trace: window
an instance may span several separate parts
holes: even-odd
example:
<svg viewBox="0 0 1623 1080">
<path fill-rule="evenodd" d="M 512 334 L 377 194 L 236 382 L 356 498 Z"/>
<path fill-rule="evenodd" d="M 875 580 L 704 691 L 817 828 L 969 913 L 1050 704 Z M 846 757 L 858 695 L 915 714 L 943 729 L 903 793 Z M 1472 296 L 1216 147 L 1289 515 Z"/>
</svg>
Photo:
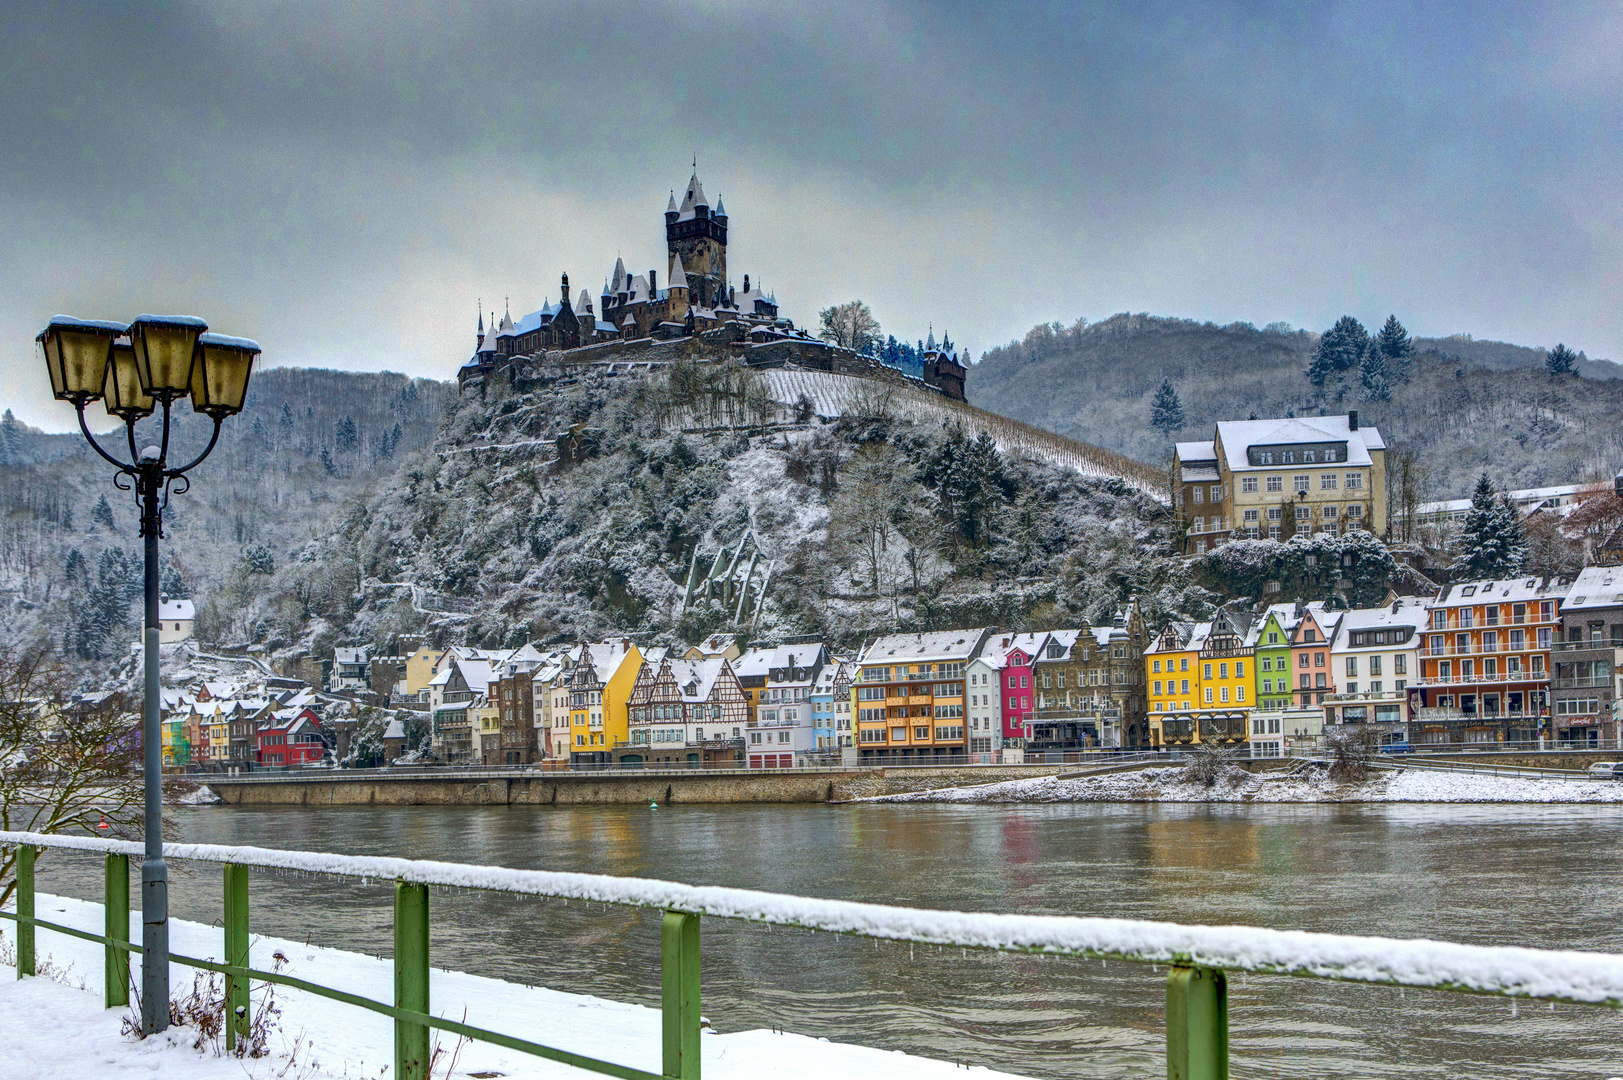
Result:
<svg viewBox="0 0 1623 1080">
<path fill-rule="evenodd" d="M 1314 667 L 1326 667 L 1325 658 L 1326 654 L 1322 652 L 1316 652 L 1314 655 Z"/>
<path fill-rule="evenodd" d="M 1020 688 L 1029 688 L 1030 684 L 1029 676 L 1020 676 Z"/>
<path fill-rule="evenodd" d="M 1358 675 L 1358 658 L 1355 656 L 1350 656 L 1346 658 L 1346 676 L 1353 677 Z"/>
<path fill-rule="evenodd" d="M 1305 450 L 1301 452 L 1301 461 L 1304 463 L 1314 463 L 1317 459 L 1316 452 L 1311 450 Z"/>
<path fill-rule="evenodd" d="M 1011 674 L 1008 678 L 1008 686 L 1015 689 L 1018 685 L 1017 677 Z"/>
<path fill-rule="evenodd" d="M 1185 671 L 1189 670 L 1189 661 L 1187 657 L 1180 658 L 1180 670 Z"/>
<path fill-rule="evenodd" d="M 1243 661 L 1235 661 L 1235 676 L 1237 679 L 1241 679 L 1245 678 L 1245 666 Z"/>
<path fill-rule="evenodd" d="M 1254 476 L 1242 477 L 1242 493 L 1256 493 L 1258 490 L 1258 478 Z M 178 629 L 178 623 L 176 628 Z"/>
<path fill-rule="evenodd" d="M 1008 700 L 1008 708 L 1012 711 L 1018 709 L 1018 697 L 1011 696 Z"/>
<path fill-rule="evenodd" d="M 1159 679 L 1153 682 L 1153 693 L 1156 697 L 1162 695 L 1162 683 Z"/>
<path fill-rule="evenodd" d="M 1394 674 L 1407 674 L 1406 655 L 1402 654 L 1396 654 L 1393 658 L 1393 670 Z M 1379 674 L 1378 669 L 1372 669 L 1372 673 Z"/>
<path fill-rule="evenodd" d="M 1203 673 L 1202 677 L 1207 680 L 1211 680 L 1213 676 L 1213 669 L 1212 664 L 1208 663 L 1203 665 Z"/>
<path fill-rule="evenodd" d="M 1299 492 L 1307 492 L 1310 488 L 1311 479 L 1310 475 L 1304 474 L 1293 475 L 1293 490 Z"/>
<path fill-rule="evenodd" d="M 1185 694 L 1189 693 L 1190 689 L 1189 680 L 1181 680 L 1181 684 L 1180 693 Z"/>
<path fill-rule="evenodd" d="M 1235 700 L 1240 703 L 1244 703 L 1246 700 L 1246 688 L 1242 685 L 1235 688 L 1236 697 Z"/>
<path fill-rule="evenodd" d="M 1401 694 L 1406 690 L 1406 680 L 1398 679 L 1394 683 L 1395 692 Z"/>
<path fill-rule="evenodd" d="M 1297 522 L 1308 522 L 1311 518 L 1311 508 L 1304 505 L 1296 505 L 1295 510 L 1294 517 Z"/>
<path fill-rule="evenodd" d="M 1154 673 L 1161 673 L 1161 662 L 1155 659 L 1152 663 L 1152 668 Z"/>
<path fill-rule="evenodd" d="M 1338 486 L 1338 478 L 1336 474 L 1332 473 L 1320 474 L 1320 490 L 1335 490 Z"/>
<path fill-rule="evenodd" d="M 1266 477 L 1266 490 L 1269 492 L 1282 492 L 1283 488 L 1283 477 L 1278 475 Z"/>
<path fill-rule="evenodd" d="M 1361 473 L 1353 472 L 1347 472 L 1344 477 L 1344 485 L 1347 490 L 1361 490 L 1363 486 L 1363 478 Z"/>
<path fill-rule="evenodd" d="M 1243 520 L 1248 527 L 1256 527 L 1259 521 L 1259 511 L 1256 509 L 1247 509 L 1243 511 Z"/>
<path fill-rule="evenodd" d="M 1349 681 L 1346 686 L 1345 692 L 1349 694 L 1356 694 L 1358 691 L 1358 683 L 1355 681 Z"/>
<path fill-rule="evenodd" d="M 878 742 L 883 742 L 885 738 L 885 731 L 882 729 L 861 729 L 859 732 L 859 742 L 863 743 Z"/>
<path fill-rule="evenodd" d="M 1200 486 L 1195 486 L 1192 491 L 1192 502 L 1195 504 L 1202 504 L 1204 501 L 1204 488 Z"/>
<path fill-rule="evenodd" d="M 916 726 L 913 728 L 914 738 L 918 740 L 926 740 L 929 738 L 930 728 L 927 726 Z"/>
<path fill-rule="evenodd" d="M 1209 501 L 1216 503 L 1222 501 L 1223 495 L 1223 488 L 1219 485 L 1212 485 L 1210 488 Z"/>
<path fill-rule="evenodd" d="M 1363 506 L 1360 504 L 1351 504 L 1346 507 L 1346 516 L 1350 519 L 1361 519 L 1363 516 Z"/>
<path fill-rule="evenodd" d="M 1213 688 L 1207 686 L 1204 691 L 1205 702 L 1209 704 L 1213 702 Z"/>
<path fill-rule="evenodd" d="M 1261 687 L 1263 693 L 1268 694 L 1273 692 L 1273 681 L 1266 678 L 1262 680 Z"/>
<path fill-rule="evenodd" d="M 1333 505 L 1325 505 L 1322 509 L 1322 517 L 1327 521 L 1331 521 L 1337 518 L 1338 514 L 1338 506 Z"/>
</svg>

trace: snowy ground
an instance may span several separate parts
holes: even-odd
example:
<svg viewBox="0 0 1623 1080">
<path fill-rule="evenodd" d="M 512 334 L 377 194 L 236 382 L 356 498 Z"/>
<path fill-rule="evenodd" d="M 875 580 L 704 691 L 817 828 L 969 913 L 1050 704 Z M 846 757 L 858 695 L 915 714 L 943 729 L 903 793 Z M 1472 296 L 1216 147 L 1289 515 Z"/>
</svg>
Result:
<svg viewBox="0 0 1623 1080">
<path fill-rule="evenodd" d="M 258 1061 L 227 1058 L 192 1048 L 195 1034 L 181 1027 L 140 1043 L 120 1033 L 125 1010 L 102 1010 L 100 945 L 41 930 L 37 948 L 42 963 L 48 959 L 60 981 L 42 978 L 19 981 L 0 973 L 0 1028 L 5 1044 L 4 1075 L 12 1080 L 63 1080 L 94 1077 L 161 1077 L 165 1080 L 270 1080 L 274 1078 L 387 1078 L 392 1073 L 392 1021 L 371 1012 L 278 987 L 279 1029 L 269 1042 L 272 1056 Z M 434 1013 L 560 1048 L 659 1073 L 661 1066 L 660 1013 L 653 1009 L 437 969 L 431 975 L 430 998 Z M 705 1030 L 702 1069 L 706 1080 L 752 1080 L 769 1075 L 776 1080 L 950 1080 L 964 1070 L 956 1064 L 807 1037 L 759 1030 L 719 1034 Z M 253 940 L 252 966 L 268 969 L 283 955 L 283 972 L 386 1002 L 392 1000 L 392 973 L 388 960 L 267 937 Z M 464 1043 L 457 1054 L 453 1076 L 500 1075 L 515 1079 L 578 1080 L 593 1074 L 484 1044 Z M 38 917 L 99 933 L 103 922 L 101 905 L 41 894 L 37 903 Z M 221 944 L 220 929 L 171 919 L 174 952 L 217 960 Z M 175 991 L 191 985 L 190 970 L 176 965 L 172 979 Z M 10 968 L 15 928 L 8 922 L 0 931 Z M 969 1071 L 989 1080 L 1011 1077 L 978 1067 Z M 439 1036 L 448 1056 L 458 1040 Z M 446 1077 L 444 1057 L 435 1076 Z"/>
<path fill-rule="evenodd" d="M 1049 777 L 1010 781 L 997 784 L 883 796 L 866 801 L 891 802 L 1264 802 L 1295 803 L 1332 802 L 1454 802 L 1623 803 L 1623 783 L 1527 779 L 1416 770 L 1379 773 L 1364 783 L 1350 784 L 1332 781 L 1322 767 L 1293 773 L 1251 774 L 1235 768 L 1225 780 L 1211 786 L 1184 781 L 1182 767 L 1149 769 L 1068 780 Z"/>
</svg>

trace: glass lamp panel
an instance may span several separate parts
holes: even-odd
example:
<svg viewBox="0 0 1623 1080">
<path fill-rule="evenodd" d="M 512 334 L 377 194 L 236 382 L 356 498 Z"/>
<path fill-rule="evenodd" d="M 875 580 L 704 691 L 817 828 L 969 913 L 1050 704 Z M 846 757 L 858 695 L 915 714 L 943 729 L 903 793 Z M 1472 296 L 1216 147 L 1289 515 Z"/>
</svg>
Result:
<svg viewBox="0 0 1623 1080">
<path fill-rule="evenodd" d="M 236 414 L 243 407 L 253 361 L 261 349 L 252 340 L 205 333 L 200 339 L 200 350 L 192 375 L 191 387 L 194 411 L 221 418 Z"/>
<path fill-rule="evenodd" d="M 188 391 L 199 337 L 208 328 L 202 320 L 188 317 L 164 317 L 141 314 L 130 327 L 130 336 L 143 389 L 156 398 L 174 399 L 185 396 Z"/>
<path fill-rule="evenodd" d="M 36 343 L 45 359 L 51 383 L 54 399 L 63 400 L 64 388 L 59 341 L 45 332 L 41 332 L 36 338 Z"/>
<path fill-rule="evenodd" d="M 132 346 L 123 342 L 115 342 L 111 359 L 108 365 L 104 393 L 104 404 L 109 414 L 124 420 L 136 420 L 151 414 L 155 406 L 155 399 L 144 392 L 140 382 Z"/>
<path fill-rule="evenodd" d="M 92 321 L 56 316 L 39 338 L 45 350 L 55 396 L 59 399 L 81 403 L 95 400 L 101 396 L 112 341 L 124 331 L 121 323 Z"/>
</svg>

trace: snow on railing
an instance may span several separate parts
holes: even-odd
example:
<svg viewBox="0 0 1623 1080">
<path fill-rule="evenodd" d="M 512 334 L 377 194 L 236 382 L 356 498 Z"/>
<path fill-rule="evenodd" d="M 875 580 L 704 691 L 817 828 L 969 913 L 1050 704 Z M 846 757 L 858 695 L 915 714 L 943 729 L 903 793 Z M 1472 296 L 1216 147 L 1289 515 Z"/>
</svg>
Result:
<svg viewBox="0 0 1623 1080">
<path fill-rule="evenodd" d="M 468 888 L 641 907 L 935 945 L 1082 956 L 1565 1001 L 1623 1008 L 1623 955 L 1344 935 L 1242 926 L 1191 926 L 1146 920 L 940 911 L 596 874 L 530 870 L 374 856 L 354 856 L 242 846 L 166 844 L 165 857 L 434 886 Z M 136 842 L 0 831 L 0 843 L 138 856 L 144 849 Z"/>
</svg>

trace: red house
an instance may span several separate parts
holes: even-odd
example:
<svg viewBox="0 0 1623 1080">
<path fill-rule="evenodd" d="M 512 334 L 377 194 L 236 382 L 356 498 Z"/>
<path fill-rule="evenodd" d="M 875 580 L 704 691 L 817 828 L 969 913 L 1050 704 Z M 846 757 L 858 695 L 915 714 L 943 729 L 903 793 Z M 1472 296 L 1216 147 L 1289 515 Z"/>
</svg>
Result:
<svg viewBox="0 0 1623 1080">
<path fill-rule="evenodd" d="M 272 714 L 272 718 L 259 726 L 256 736 L 256 762 L 264 766 L 296 767 L 318 763 L 322 760 L 325 752 L 325 743 L 317 725 L 318 717 L 307 707 L 299 709 L 288 709 Z"/>
</svg>

